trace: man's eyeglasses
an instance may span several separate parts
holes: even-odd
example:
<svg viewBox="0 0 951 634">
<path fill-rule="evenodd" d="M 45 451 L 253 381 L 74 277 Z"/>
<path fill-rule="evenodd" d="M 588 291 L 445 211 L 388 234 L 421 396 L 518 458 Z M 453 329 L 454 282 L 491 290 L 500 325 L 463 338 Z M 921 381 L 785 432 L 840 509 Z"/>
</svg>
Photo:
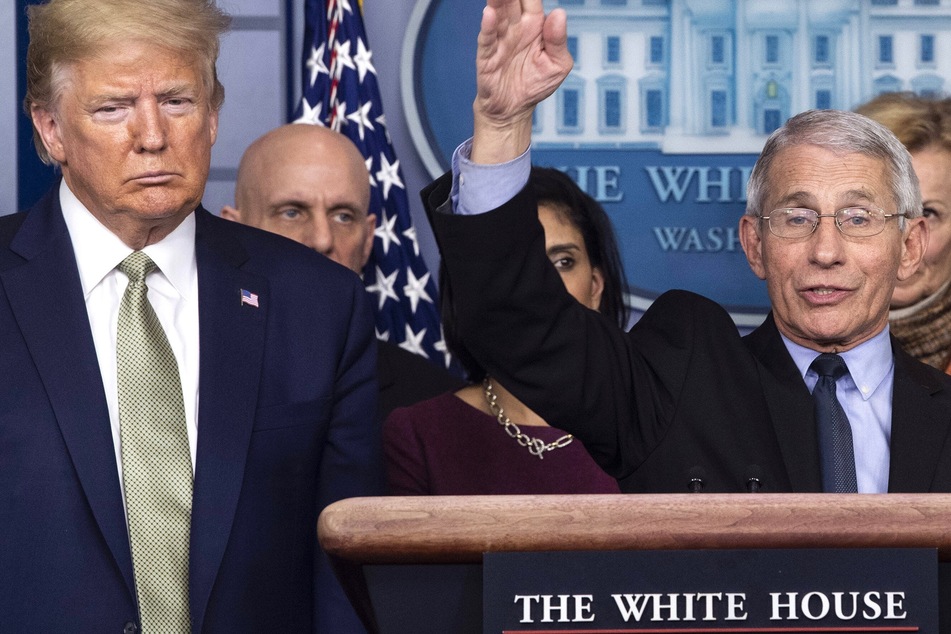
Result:
<svg viewBox="0 0 951 634">
<path fill-rule="evenodd" d="M 835 223 L 840 232 L 846 236 L 863 238 L 874 236 L 882 232 L 888 219 L 894 217 L 906 217 L 905 213 L 887 214 L 881 208 L 865 206 L 866 207 L 848 207 L 838 210 L 833 214 L 820 214 L 814 210 L 805 208 L 787 208 L 774 210 L 768 215 L 759 217 L 767 222 L 771 233 L 782 238 L 794 239 L 807 237 L 814 232 L 821 218 L 826 217 L 834 218 Z"/>
</svg>

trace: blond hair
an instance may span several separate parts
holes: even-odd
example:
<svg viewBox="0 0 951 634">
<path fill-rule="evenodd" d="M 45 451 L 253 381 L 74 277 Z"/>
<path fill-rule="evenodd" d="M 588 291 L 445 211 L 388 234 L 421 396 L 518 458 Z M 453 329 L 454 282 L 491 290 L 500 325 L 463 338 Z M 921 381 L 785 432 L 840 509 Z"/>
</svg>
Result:
<svg viewBox="0 0 951 634">
<path fill-rule="evenodd" d="M 215 110 L 220 109 L 224 99 L 224 88 L 218 79 L 215 66 L 220 48 L 220 36 L 230 25 L 230 17 L 217 6 L 214 0 L 51 0 L 47 3 L 28 7 L 30 39 L 27 54 L 27 85 L 24 108 L 29 117 L 34 107 L 50 110 L 55 109 L 63 87 L 63 73 L 69 65 L 94 56 L 111 43 L 126 41 L 144 41 L 166 49 L 194 54 L 202 67 L 206 92 L 210 93 L 209 105 Z M 34 142 L 41 159 L 48 164 L 56 163 L 46 150 L 38 131 L 34 128 Z"/>
<path fill-rule="evenodd" d="M 884 125 L 892 131 L 910 152 L 916 152 L 933 146 L 951 153 L 951 99 L 921 96 L 907 92 L 883 93 L 854 110 Z"/>
</svg>

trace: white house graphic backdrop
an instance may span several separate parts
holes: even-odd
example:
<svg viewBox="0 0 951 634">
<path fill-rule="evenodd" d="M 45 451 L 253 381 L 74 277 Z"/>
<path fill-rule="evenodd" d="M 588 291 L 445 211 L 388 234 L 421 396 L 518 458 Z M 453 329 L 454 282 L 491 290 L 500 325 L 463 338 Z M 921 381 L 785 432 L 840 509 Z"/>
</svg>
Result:
<svg viewBox="0 0 951 634">
<path fill-rule="evenodd" d="M 565 83 L 535 111 L 533 162 L 562 168 L 604 205 L 617 228 L 629 279 L 630 305 L 642 309 L 667 288 L 684 288 L 705 294 L 727 306 L 740 325 L 757 325 L 768 307 L 764 285 L 751 274 L 738 240 L 737 221 L 745 206 L 745 184 L 766 136 L 794 114 L 812 108 L 851 109 L 881 92 L 905 90 L 925 95 L 946 95 L 951 85 L 951 0 L 544 0 L 545 11 L 563 7 L 568 14 L 568 45 L 576 63 Z M 404 44 L 402 92 L 417 146 L 432 175 L 445 169 L 453 147 L 470 133 L 474 74 L 471 70 L 482 3 L 471 0 L 419 0 Z"/>
</svg>

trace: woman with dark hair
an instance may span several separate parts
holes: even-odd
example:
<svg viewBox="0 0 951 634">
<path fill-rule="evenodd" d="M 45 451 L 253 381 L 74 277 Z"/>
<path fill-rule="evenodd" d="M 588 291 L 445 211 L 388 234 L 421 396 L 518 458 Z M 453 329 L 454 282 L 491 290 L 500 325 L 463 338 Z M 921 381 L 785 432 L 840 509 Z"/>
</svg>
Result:
<svg viewBox="0 0 951 634">
<path fill-rule="evenodd" d="M 390 493 L 404 495 L 575 493 L 606 493 L 619 491 L 616 481 L 601 470 L 572 436 L 553 428 L 501 386 L 477 364 L 456 335 L 451 288 L 441 284 L 444 336 L 449 348 L 467 370 L 472 384 L 454 393 L 448 393 L 409 407 L 394 410 L 384 423 L 384 447 Z M 556 169 L 533 167 L 529 183 L 538 198 L 538 214 L 545 233 L 546 250 L 568 291 L 582 304 L 612 318 L 623 329 L 628 318 L 622 295 L 626 285 L 617 245 L 609 218 L 599 204 L 581 190 L 569 177 Z"/>
</svg>

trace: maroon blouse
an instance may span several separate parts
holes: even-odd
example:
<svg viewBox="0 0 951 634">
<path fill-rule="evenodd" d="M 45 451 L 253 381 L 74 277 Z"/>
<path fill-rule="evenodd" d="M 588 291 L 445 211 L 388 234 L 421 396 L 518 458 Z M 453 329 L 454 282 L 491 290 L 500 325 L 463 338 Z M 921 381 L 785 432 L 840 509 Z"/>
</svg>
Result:
<svg viewBox="0 0 951 634">
<path fill-rule="evenodd" d="M 496 419 L 469 405 L 450 392 L 408 407 L 395 409 L 385 421 L 383 433 L 389 493 L 397 495 L 561 494 L 586 493 L 619 493 L 617 482 L 601 470 L 578 439 L 561 448 L 545 452 L 542 459 L 532 455 L 503 429 Z M 521 432 L 549 443 L 564 435 L 563 431 L 549 427 L 525 426 Z"/>
</svg>

